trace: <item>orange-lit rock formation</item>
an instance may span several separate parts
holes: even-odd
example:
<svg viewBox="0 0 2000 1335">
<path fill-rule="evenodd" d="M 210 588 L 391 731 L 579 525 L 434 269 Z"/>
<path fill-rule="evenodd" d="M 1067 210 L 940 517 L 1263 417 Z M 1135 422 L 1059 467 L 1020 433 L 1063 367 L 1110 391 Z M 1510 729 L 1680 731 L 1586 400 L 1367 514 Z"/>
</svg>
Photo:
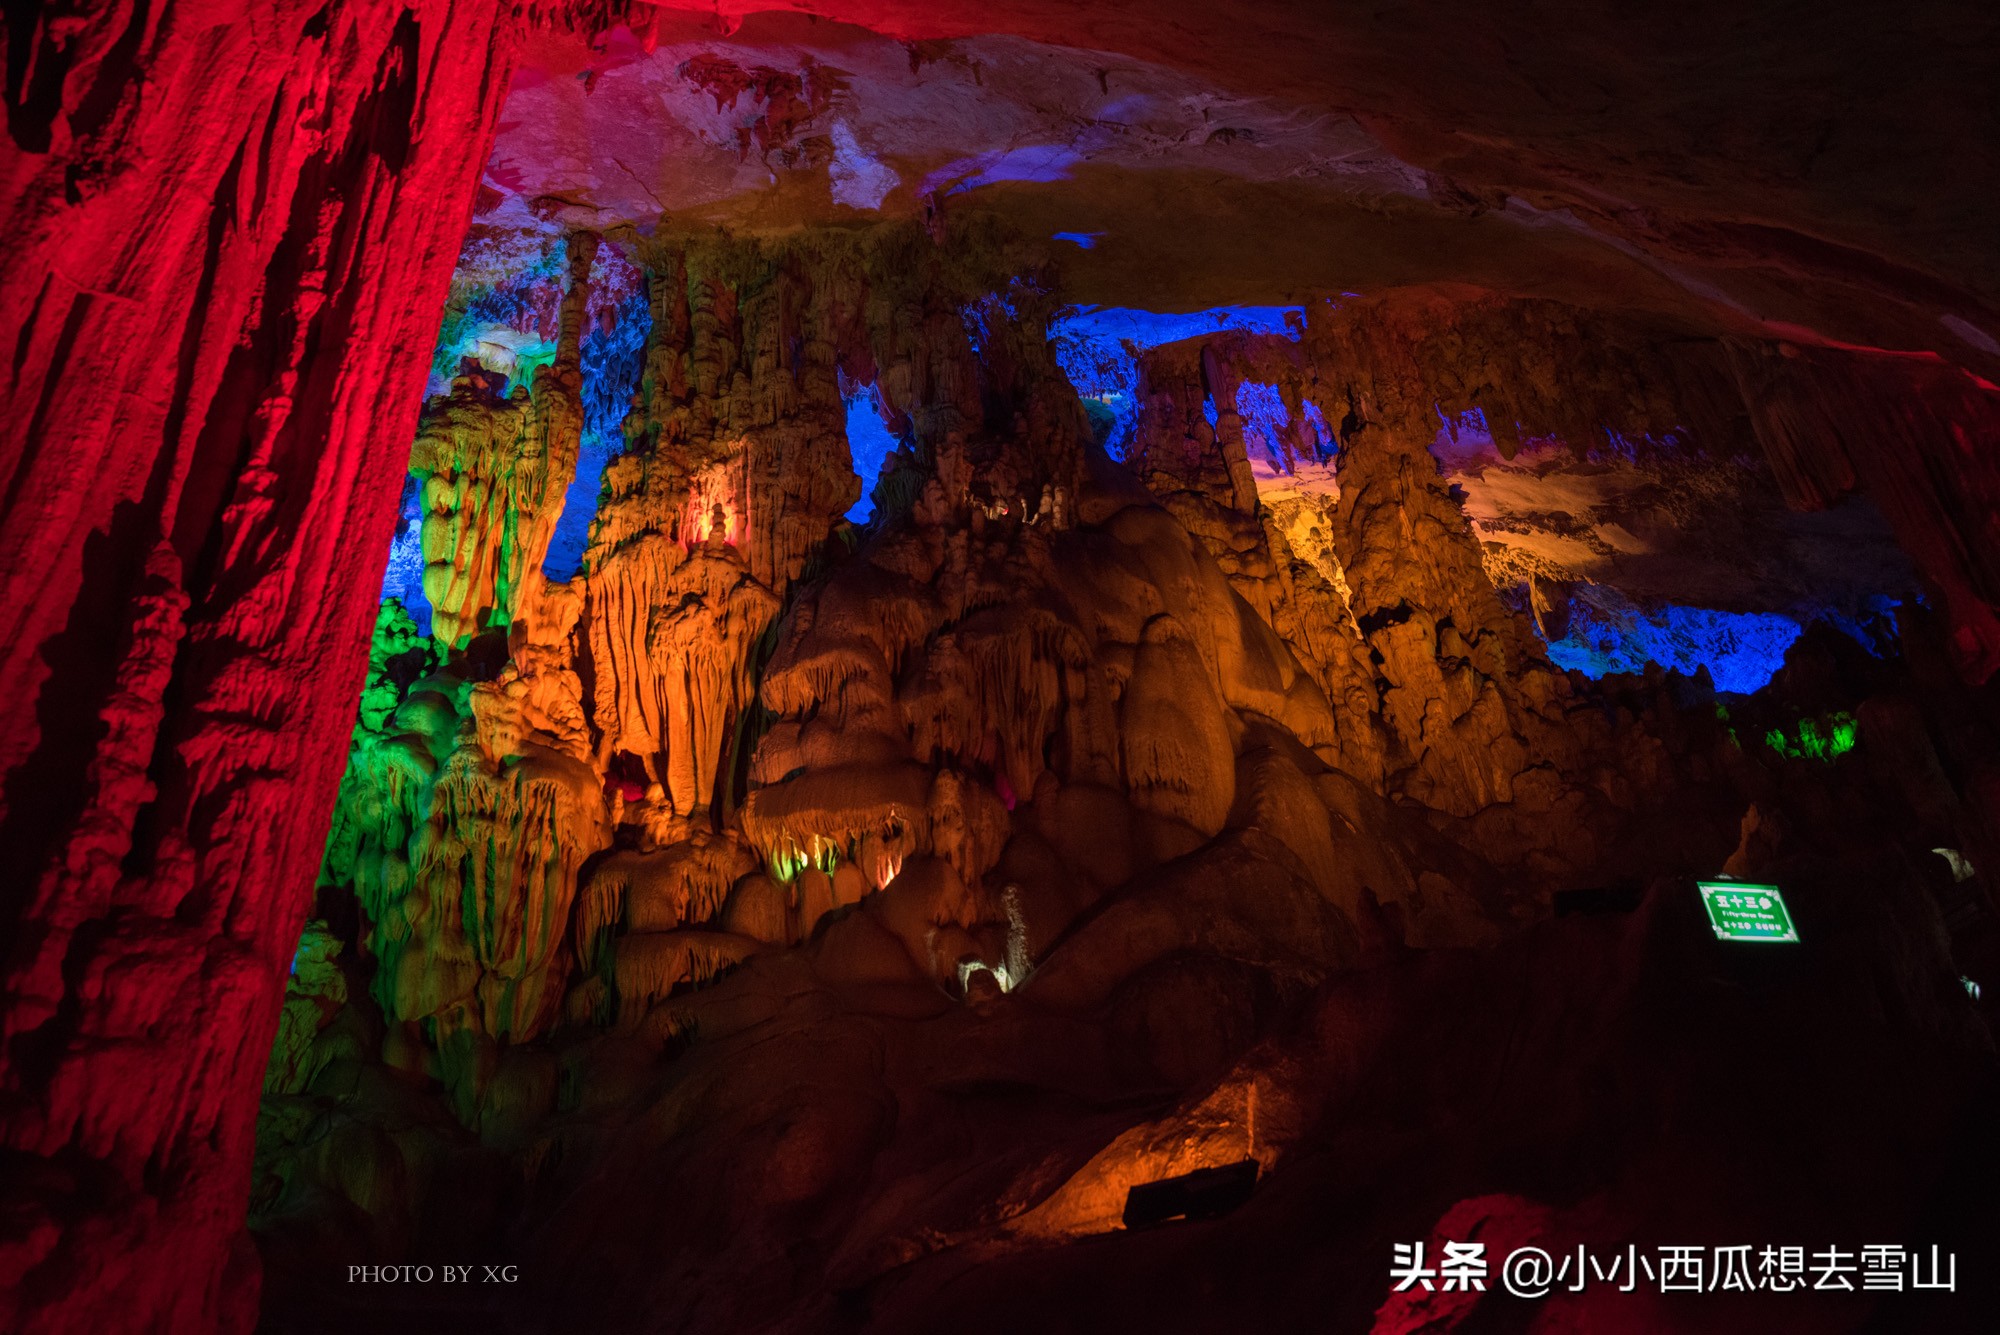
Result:
<svg viewBox="0 0 2000 1335">
<path fill-rule="evenodd" d="M 457 645 L 475 632 L 509 623 L 525 583 L 543 564 L 565 492 L 575 472 L 582 421 L 579 342 L 597 239 L 586 233 L 571 237 L 567 248 L 570 282 L 563 302 L 555 361 L 497 402 L 490 376 L 461 376 L 446 399 L 427 407 L 409 463 L 421 491 L 424 592 L 433 609 L 433 633 L 447 646 Z"/>
</svg>

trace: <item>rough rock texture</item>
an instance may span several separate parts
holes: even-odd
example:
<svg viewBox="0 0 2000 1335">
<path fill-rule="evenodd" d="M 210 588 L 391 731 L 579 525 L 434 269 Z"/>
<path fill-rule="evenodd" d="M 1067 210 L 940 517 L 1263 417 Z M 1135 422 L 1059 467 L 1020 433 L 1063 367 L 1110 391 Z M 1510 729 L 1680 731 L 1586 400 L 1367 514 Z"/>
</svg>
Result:
<svg viewBox="0 0 2000 1335">
<path fill-rule="evenodd" d="M 505 85 L 517 18 L 487 5 L 340 3 L 249 6 L 86 4 L 11 16 L 0 213 L 10 242 L 0 313 L 12 346 L 0 454 L 6 701 L 0 705 L 0 771 L 5 773 L 5 1139 L 7 1238 L 0 1246 L 0 1322 L 13 1329 L 246 1328 L 256 1307 L 256 1266 L 238 1224 L 248 1182 L 254 1100 L 323 833 L 315 816 L 333 791 L 364 658 L 395 480 L 406 458 L 421 368 L 404 354 L 429 342 Z"/>
<path fill-rule="evenodd" d="M 1906 675 L 1815 639 L 1739 729 L 1869 692 L 1860 748 L 1830 762 L 1741 741 L 1704 706 L 1638 681 L 1614 701 L 1673 738 L 1676 768 L 1724 778 L 1662 825 L 1651 860 L 1662 871 L 1717 863 L 1786 884 L 1813 948 L 1799 957 L 1733 954 L 1710 936 L 1693 901 L 1665 875 L 1634 910 L 1540 922 L 1481 942 L 1427 935 L 1414 901 L 1378 920 L 1369 900 L 1422 881 L 1441 928 L 1474 920 L 1482 876 L 1433 831 L 1266 729 L 1245 737 L 1229 831 L 1192 853 L 1116 883 L 1036 957 L 1026 981 L 950 999 L 912 958 L 909 924 L 946 939 L 950 928 L 894 902 L 909 883 L 936 894 L 943 858 L 918 854 L 857 909 L 834 914 L 803 950 L 758 953 L 712 985 L 664 999 L 653 1020 L 558 1049 L 557 1116 L 473 1137 L 340 1060 L 352 1039 L 332 1024 L 295 1069 L 321 1069 L 317 1091 L 267 1100 L 267 1120 L 319 1118 L 272 1166 L 289 1180 L 260 1224 L 290 1328 L 414 1327 L 435 1314 L 315 1279 L 329 1260 L 409 1255 L 414 1200 L 440 1212 L 420 1232 L 431 1255 L 507 1255 L 532 1275 L 507 1310 L 586 1318 L 612 1329 L 1014 1329 L 1025 1312 L 1198 1332 L 1241 1317 L 1351 1329 L 1412 1329 L 1442 1313 L 1393 1295 L 1380 1260 L 1393 1242 L 1467 1236 L 1607 1254 L 1712 1229 L 1730 1237 L 1935 1236 L 1965 1257 L 1991 1237 L 1982 1198 L 1997 1166 L 1972 1110 L 1994 1085 L 1990 1035 L 1947 964 L 1956 909 L 1948 868 L 1921 845 L 1974 832 L 1937 776 L 1986 751 L 1985 743 L 1931 749 L 1942 691 L 1911 707 Z M 1225 1220 L 1142 1233 L 1116 1229 L 1131 1184 L 1250 1156 L 1266 1176 L 1253 1202 Z M 1547 1301 L 1587 1328 L 1767 1330 L 1769 1306 L 1710 1294 L 1698 1305 L 1600 1288 Z M 1021 869 L 1067 838 L 1116 878 L 1107 791 L 1048 783 L 1000 863 Z M 1870 1309 L 1941 1331 L 1979 1330 L 1994 1294 L 1963 1267 L 1954 1299 L 1849 1299 L 1799 1315 L 1802 1329 L 1834 1328 Z M 624 894 L 665 926 L 701 879 L 741 869 L 689 844 L 651 889 L 626 870 Z M 635 907 L 616 970 L 621 995 L 640 999 L 701 943 L 640 931 Z M 511 1242 L 465 1230 L 513 1180 L 531 1184 Z M 1787 1151 L 1721 1134 L 1744 1116 L 1793 1130 Z M 1031 942 L 1051 907 L 1025 875 L 1018 887 Z M 1942 662 L 1936 627 L 1910 623 L 1912 658 Z M 290 1005 L 309 1018 L 327 985 L 303 970 Z M 1315 848 L 1299 818 L 1310 809 L 1343 813 Z M 1444 1329 L 1503 1301 L 1491 1292 L 1450 1309 Z M 651 939 L 667 954 L 657 965 L 625 945 Z M 1085 840 L 1062 809 L 1091 812 Z"/>
<path fill-rule="evenodd" d="M 553 360 L 504 397 L 490 372 L 471 366 L 426 407 L 410 470 L 423 501 L 424 576 L 435 647 L 417 646 L 413 628 L 393 603 L 380 620 L 369 686 L 320 881 L 328 911 L 354 928 L 388 1032 L 390 1063 L 440 1076 L 472 1124 L 486 1116 L 494 1045 L 533 1041 L 564 1008 L 580 1018 L 636 1020 L 678 984 L 698 982 L 761 944 L 786 943 L 864 891 L 821 834 L 772 834 L 770 811 L 788 800 L 778 784 L 735 826 L 757 722 L 757 682 L 791 581 L 844 548 L 828 537 L 857 494 L 843 426 L 842 363 L 882 382 L 885 404 L 913 434 L 1047 410 L 1027 389 L 1060 385 L 1042 342 L 992 329 L 982 364 L 958 307 L 989 297 L 1001 268 L 971 284 L 984 237 L 942 251 L 920 228 L 894 225 L 789 244 L 662 238 L 639 252 L 653 313 L 642 378 L 623 432 L 628 449 L 607 468 L 581 575 L 552 584 L 542 569 L 582 432 L 577 342 L 596 242 L 572 236 Z M 916 845 L 883 844 L 876 857 L 935 853 L 975 880 L 999 851 L 989 832 L 1000 805 L 962 795 L 956 773 L 932 782 Z M 1015 448 L 1014 472 L 1040 458 L 1067 459 L 1066 486 L 1078 466 L 1073 395 L 1060 432 Z M 1024 793 L 1039 775 L 1042 734 L 1016 739 L 1011 773 Z M 959 727 L 959 700 L 933 701 L 932 726 Z M 816 862 L 815 903 L 799 904 L 796 873 Z M 776 871 L 779 884 L 746 874 L 753 851 Z M 988 643 L 1003 658 L 1019 651 L 1001 626 Z M 1036 361 L 1018 366 L 1004 355 L 1010 339 Z M 616 841 L 620 848 L 586 877 L 584 865 Z M 1211 832 L 1229 800 L 1207 797 Z M 955 433 L 940 447 L 952 461 L 963 454 Z M 847 799 L 874 802 L 863 783 Z"/>
<path fill-rule="evenodd" d="M 1206 519 L 1218 551 L 1228 549 L 1247 575 L 1268 580 L 1284 560 L 1261 553 L 1255 471 L 1244 451 L 1236 387 L 1245 380 L 1276 388 L 1288 413 L 1282 439 L 1264 447 L 1281 473 L 1317 457 L 1302 405 L 1316 404 L 1346 448 L 1390 434 L 1400 441 L 1411 479 L 1442 495 L 1424 448 L 1447 426 L 1477 413 L 1501 462 L 1514 460 L 1526 441 L 1566 445 L 1582 461 L 1601 451 L 1663 455 L 1676 487 L 1716 486 L 1716 470 L 1742 475 L 1741 454 L 1759 451 L 1769 476 L 1721 483 L 1726 492 L 1770 492 L 1796 511 L 1821 511 L 1857 491 L 1872 501 L 1953 619 L 1953 650 L 1968 678 L 1982 682 L 1998 664 L 1988 547 L 1989 442 L 2000 429 L 2000 389 L 1932 358 L 1702 335 L 1677 323 L 1627 319 L 1564 304 L 1449 287 L 1312 306 L 1299 338 L 1236 334 L 1160 349 L 1146 357 L 1137 461 L 1180 481 L 1155 484 L 1155 491 L 1199 493 L 1238 516 Z M 1394 564 L 1404 531 L 1363 538 L 1358 569 L 1342 567 L 1360 617 L 1392 606 L 1367 592 L 1367 550 Z M 1514 579 L 1593 573 L 1588 552 L 1537 563 L 1531 539 L 1525 556 L 1495 573 Z M 1629 552 L 1669 565 L 1682 538 L 1612 530 Z M 1654 520 L 1667 534 L 1716 528 L 1716 509 L 1700 506 Z M 1722 600 L 1745 598 L 1728 577 L 1705 569 L 1679 579 Z M 1418 546 L 1438 560 L 1467 546 L 1456 540 Z M 1307 478 L 1298 488 L 1349 492 L 1344 467 L 1331 488 Z M 1360 465 L 1380 471 L 1380 444 L 1354 454 Z M 1559 539 L 1563 526 L 1537 519 L 1524 527 Z M 1539 485 L 1533 491 L 1555 510 L 1565 501 Z M 1771 543 L 1771 535 L 1751 526 L 1743 541 Z M 1215 405 L 1216 425 L 1203 426 L 1203 399 Z M 1323 526 L 1325 543 L 1337 546 L 1338 521 Z M 1864 583 L 1852 574 L 1818 583 Z M 1490 606 L 1477 624 L 1494 624 Z"/>
<path fill-rule="evenodd" d="M 1933 353 L 1992 379 L 2000 369 L 1991 155 L 1996 45 L 1991 12 L 1953 0 L 1898 6 L 1704 3 L 1675 12 L 1570 3 L 1528 11 L 1467 0 L 1417 0 L 1385 10 L 1290 0 L 1077 5 L 1057 0 L 799 0 L 777 13 L 761 0 L 663 0 L 629 16 L 630 33 L 540 51 L 532 114 L 506 126 L 487 204 L 499 214 L 568 210 L 568 224 L 601 227 L 695 209 L 731 225 L 838 219 L 884 190 L 882 209 L 920 216 L 932 191 L 964 192 L 1029 232 L 1095 235 L 1099 244 L 1071 259 L 1079 300 L 1170 311 L 1456 279 L 1508 291 L 1693 316 L 1758 336 Z"/>
</svg>

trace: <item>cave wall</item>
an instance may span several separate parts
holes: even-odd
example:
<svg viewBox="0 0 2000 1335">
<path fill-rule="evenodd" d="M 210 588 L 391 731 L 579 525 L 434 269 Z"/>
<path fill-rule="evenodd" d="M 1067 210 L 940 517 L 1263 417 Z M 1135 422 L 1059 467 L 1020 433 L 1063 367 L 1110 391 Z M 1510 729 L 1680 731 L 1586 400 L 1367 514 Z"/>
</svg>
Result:
<svg viewBox="0 0 2000 1335">
<path fill-rule="evenodd" d="M 1760 457 L 1784 503 L 1795 511 L 1821 511 L 1852 494 L 1866 495 L 1881 512 L 1950 620 L 1953 658 L 1968 682 L 1983 683 L 2000 667 L 2000 581 L 1995 578 L 1994 498 L 2000 495 L 2000 388 L 1931 354 L 1902 354 L 1725 335 L 1682 323 L 1457 285 L 1436 285 L 1309 306 L 1300 338 L 1241 333 L 1157 349 L 1143 360 L 1145 414 L 1134 462 L 1166 481 L 1155 490 L 1193 497 L 1196 471 L 1222 469 L 1205 484 L 1211 499 L 1242 515 L 1254 515 L 1256 487 L 1244 453 L 1235 389 L 1245 380 L 1273 386 L 1291 411 L 1281 467 L 1313 456 L 1300 404 L 1316 403 L 1342 438 L 1402 441 L 1417 477 L 1435 473 L 1426 448 L 1444 426 L 1476 412 L 1504 460 L 1532 441 L 1560 443 L 1581 458 L 1598 449 L 1666 448 L 1736 468 L 1739 456 Z M 1363 617 L 1394 603 L 1366 590 L 1370 563 L 1357 547 L 1349 552 Z M 1514 626 L 1490 608 L 1457 608 L 1459 622 Z M 1374 541 L 1372 566 L 1397 567 L 1396 542 Z M 1213 428 L 1202 426 L 1204 399 L 1221 415 Z M 1474 588 L 1440 571 L 1444 584 Z"/>
<path fill-rule="evenodd" d="M 543 577 L 546 542 L 578 454 L 577 327 L 597 238 L 572 234 L 555 360 L 515 386 L 471 364 L 426 406 L 409 462 L 421 502 L 430 634 L 423 637 L 398 603 L 385 603 L 320 881 L 328 917 L 350 922 L 386 1024 L 390 1061 L 459 1090 L 468 1125 L 509 1099 L 500 1046 L 533 1041 L 565 1010 L 576 1021 L 642 1018 L 654 1000 L 762 947 L 807 935 L 818 919 L 793 882 L 825 841 L 856 860 L 838 821 L 791 837 L 769 813 L 776 791 L 738 819 L 749 784 L 767 781 L 758 740 L 772 723 L 788 738 L 823 669 L 785 672 L 790 645 L 813 626 L 816 593 L 778 625 L 798 578 L 844 560 L 862 532 L 841 520 L 859 491 L 846 440 L 843 384 L 869 383 L 908 444 L 876 496 L 889 524 L 913 506 L 966 520 L 968 502 L 928 496 L 917 452 L 969 484 L 966 436 L 1006 439 L 1005 502 L 1020 525 L 1023 491 L 1077 483 L 1081 413 L 1040 337 L 1048 294 L 1016 283 L 1020 256 L 974 223 L 945 246 L 912 222 L 763 241 L 665 233 L 635 248 L 651 318 L 641 378 L 622 428 L 626 450 L 606 465 L 580 573 L 561 583 Z M 1008 320 L 974 326 L 963 313 L 1017 285 Z M 1043 737 L 1037 734 L 1011 769 L 1021 792 L 1032 791 Z M 827 629 L 843 636 L 884 610 L 849 603 Z M 933 727 L 953 728 L 956 700 L 932 701 Z M 840 873 L 845 904 L 862 895 L 852 866 Z M 965 721 L 980 749 L 990 710 Z M 907 763 L 886 778 L 893 790 L 917 767 Z M 861 782 L 851 801 L 881 803 Z M 764 861 L 782 884 L 752 873 Z M 776 647 L 778 680 L 763 672 Z M 875 852 L 901 863 L 901 845 Z M 1019 647 L 993 635 L 1002 657 Z"/>
<path fill-rule="evenodd" d="M 10 11 L 0 219 L 10 240 L 0 308 L 12 345 L 0 456 L 5 701 L 0 701 L 0 772 L 5 774 L 5 1095 L 0 1110 L 10 1231 L 0 1251 L 0 1323 L 11 1329 L 245 1329 L 255 1310 L 258 1276 L 241 1227 L 258 1083 L 340 767 L 422 369 L 406 352 L 429 344 L 501 100 L 517 32 L 538 16 L 475 3 L 94 4 Z"/>
<path fill-rule="evenodd" d="M 545 532 L 556 490 L 542 483 L 575 455 L 576 413 L 561 438 L 531 429 L 572 386 L 573 328 L 524 385 L 471 365 L 427 405 L 411 463 L 424 489 L 464 470 L 492 481 L 482 522 L 454 528 L 462 487 L 440 485 L 426 586 L 444 598 L 425 637 L 395 604 L 384 609 L 319 890 L 327 925 L 310 928 L 266 1088 L 252 1224 L 295 1295 L 330 1264 L 404 1254 L 418 1221 L 437 1212 L 491 1220 L 492 1193 L 552 1155 L 600 1163 L 600 1147 L 572 1141 L 630 1087 L 600 1064 L 706 1044 L 723 997 L 791 976 L 810 992 L 885 994 L 923 1014 L 956 999 L 976 1013 L 1017 987 L 1039 1013 L 1118 1028 L 1134 1079 L 1187 1078 L 1298 991 L 1353 963 L 1364 940 L 1415 948 L 1492 944 L 1547 911 L 1550 892 L 1649 869 L 1670 853 L 1641 827 L 1696 786 L 1745 763 L 1703 683 L 1660 678 L 1589 690 L 1543 658 L 1525 616 L 1496 597 L 1475 536 L 1429 454 L 1411 378 L 1461 365 L 1310 320 L 1303 340 L 1327 403 L 1351 395 L 1323 541 L 1302 557 L 1263 511 L 1235 410 L 1202 411 L 1245 372 L 1282 380 L 1288 342 L 1194 341 L 1149 357 L 1129 470 L 1103 455 L 1044 335 L 1055 298 L 1030 246 L 972 216 L 737 239 L 697 230 L 628 240 L 651 310 L 641 376 L 575 578 L 484 581 L 511 533 Z M 865 527 L 842 521 L 856 490 L 840 428 L 845 397 L 867 382 L 900 433 Z M 589 263 L 574 252 L 556 309 L 581 309 Z M 749 1186 L 728 1207 L 761 1231 L 760 1191 Z M 737 1143 L 706 1120 L 701 1155 L 731 1156 Z M 493 591 L 469 622 L 449 601 L 473 586 Z M 1733 832 L 1737 793 L 1702 798 Z M 1491 328 L 1544 332 L 1502 307 Z M 1230 1019 L 1192 1021 L 1207 996 Z M 662 1060 L 667 1081 L 707 1068 Z M 803 1150 L 799 1173 L 834 1171 Z M 1449 323 L 1449 304 L 1412 323 Z"/>
</svg>

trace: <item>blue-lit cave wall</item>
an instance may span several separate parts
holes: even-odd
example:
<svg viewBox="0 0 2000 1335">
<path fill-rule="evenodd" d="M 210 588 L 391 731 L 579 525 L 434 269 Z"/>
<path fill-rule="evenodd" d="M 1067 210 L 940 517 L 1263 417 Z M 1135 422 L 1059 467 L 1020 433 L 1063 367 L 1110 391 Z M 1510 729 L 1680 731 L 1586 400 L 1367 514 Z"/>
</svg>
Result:
<svg viewBox="0 0 2000 1335">
<path fill-rule="evenodd" d="M 1309 447 L 1309 457 L 1302 459 L 1288 449 L 1284 438 L 1291 425 L 1291 416 L 1276 385 L 1246 380 L 1239 382 L 1235 395 L 1235 407 L 1242 421 L 1245 450 L 1254 470 L 1275 474 L 1294 473 L 1296 464 L 1327 459 L 1333 455 L 1336 442 L 1317 403 L 1307 398 L 1300 406 L 1310 438 L 1302 443 Z M 1219 416 L 1212 401 L 1205 405 L 1211 426 Z"/>
<path fill-rule="evenodd" d="M 593 300 L 592 323 L 581 344 L 584 418 L 576 473 L 568 490 L 543 568 L 546 578 L 565 582 L 578 572 L 598 505 L 604 468 L 625 446 L 622 427 L 643 374 L 645 345 L 653 324 L 643 283 L 623 285 L 602 308 Z"/>
<path fill-rule="evenodd" d="M 1630 596 L 1605 575 L 1543 584 L 1533 594 L 1524 586 L 1504 587 L 1501 594 L 1532 619 L 1553 663 L 1597 679 L 1613 673 L 1642 673 L 1650 663 L 1690 677 L 1705 668 L 1719 692 L 1749 694 L 1763 688 L 1783 666 L 1787 653 L 1809 625 L 1826 621 L 1878 656 L 1893 650 L 1894 611 L 1901 597 L 1915 592 L 1903 582 L 1872 571 L 1865 557 L 1847 563 L 1844 551 L 1830 564 L 1824 556 L 1765 589 L 1776 598 L 1762 609 L 1708 606 L 1694 600 Z M 1581 521 L 1617 533 L 1630 515 L 1590 511 L 1591 481 L 1605 476 L 1638 479 L 1655 490 L 1674 487 L 1678 476 L 1667 461 L 1699 459 L 1699 451 L 1677 434 L 1639 440 L 1601 432 L 1580 455 L 1561 441 L 1524 436 L 1521 454 L 1508 464 L 1500 460 L 1483 413 L 1476 408 L 1456 417 L 1439 411 L 1441 427 L 1430 448 L 1442 475 L 1461 488 L 1477 489 L 1483 471 L 1497 466 L 1519 480 L 1523 467 L 1550 482 L 1548 530 L 1553 546 L 1577 541 L 1563 526 L 1578 519 L 1566 511 L 1584 497 Z M 1716 497 L 1707 519 L 1719 525 L 1752 525 L 1741 541 L 1764 543 L 1770 553 L 1787 551 L 1788 535 L 1772 531 L 1788 519 L 1774 493 L 1768 510 L 1741 510 L 1742 496 Z M 1750 460 L 1732 460 L 1696 476 L 1707 487 L 1726 469 L 1753 469 Z M 1536 517 L 1517 510 L 1499 523 L 1504 531 Z M 1683 525 L 1703 524 L 1703 511 L 1682 514 Z M 1697 599 L 1702 586 L 1694 575 L 1683 575 Z M 1536 595 L 1545 600 L 1539 616 L 1529 603 Z"/>
<path fill-rule="evenodd" d="M 1114 458 L 1123 458 L 1137 419 L 1138 357 L 1150 348 L 1222 331 L 1280 334 L 1297 341 L 1303 329 L 1304 309 L 1297 306 L 1232 306 L 1185 313 L 1154 312 L 1125 308 L 1081 306 L 1067 310 L 1050 323 L 1050 338 L 1059 364 L 1080 396 L 1108 408 L 1114 421 L 1105 445 Z"/>
<path fill-rule="evenodd" d="M 421 527 L 420 490 L 414 477 L 406 475 L 400 504 L 398 526 L 392 542 L 381 595 L 383 601 L 397 599 L 416 622 L 420 633 L 427 636 L 430 632 L 431 610 L 423 589 L 424 561 L 421 544 Z"/>
<path fill-rule="evenodd" d="M 1611 673 L 1642 673 L 1650 662 L 1690 677 L 1705 666 L 1718 692 L 1749 694 L 1763 688 L 1784 665 L 1787 652 L 1811 624 L 1822 621 L 1844 633 L 1877 658 L 1895 650 L 1895 618 L 1901 602 L 1884 594 L 1854 613 L 1831 609 L 1810 609 L 1790 614 L 1730 611 L 1677 605 L 1643 608 L 1605 586 L 1595 586 L 1571 598 L 1566 633 L 1546 643 L 1548 655 L 1555 664 L 1597 679 Z"/>
<path fill-rule="evenodd" d="M 1892 599 L 1846 616 L 1822 607 L 1749 612 L 1628 598 L 1612 586 L 1586 583 L 1573 585 L 1562 614 L 1546 620 L 1560 632 L 1546 642 L 1551 661 L 1590 676 L 1643 671 L 1649 662 L 1690 675 L 1705 666 L 1719 691 L 1752 693 L 1768 682 L 1807 623 L 1823 617 L 1878 651 Z M 621 427 L 641 376 L 651 322 L 643 281 L 615 246 L 600 247 L 582 356 L 585 416 L 579 461 L 543 570 L 552 581 L 568 580 L 579 571 L 600 494 L 603 469 L 624 447 Z M 1056 358 L 1078 392 L 1109 425 L 1105 448 L 1122 459 L 1136 426 L 1139 357 L 1154 347 L 1229 330 L 1299 339 L 1305 314 L 1299 306 L 1233 306 L 1183 313 L 1083 306 L 1066 309 L 1049 327 Z M 445 393 L 465 357 L 522 384 L 553 357 L 565 266 L 564 245 L 557 239 L 494 282 L 456 284 L 435 344 L 428 394 Z M 1303 430 L 1297 430 L 1277 385 L 1246 379 L 1234 392 L 1247 455 L 1261 478 L 1292 473 L 1304 450 L 1319 462 L 1333 459 L 1339 445 L 1318 403 L 1302 402 Z M 846 516 L 859 525 L 875 517 L 877 482 L 899 442 L 885 424 L 876 386 L 843 382 L 848 441 L 862 495 Z M 431 612 L 423 595 L 420 497 L 413 480 L 406 486 L 381 594 L 397 599 L 426 633 Z M 1456 419 L 1443 419 L 1433 451 L 1445 476 L 1459 472 L 1493 449 L 1485 421 L 1476 409 Z M 976 352 L 997 323 L 1012 318 L 1016 303 L 1003 291 L 961 313 Z M 1629 460 L 1635 444 L 1611 438 L 1593 443 L 1594 452 Z M 1096 237 L 1079 233 L 1059 238 L 1088 249 Z M 1204 406 L 1211 424 L 1218 414 L 1212 401 Z"/>
<path fill-rule="evenodd" d="M 1547 643 L 1548 656 L 1557 665 L 1597 679 L 1612 673 L 1641 673 L 1650 662 L 1691 677 L 1705 666 L 1718 692 L 1751 693 L 1763 687 L 1782 666 L 1786 652 L 1803 632 L 1799 622 L 1785 615 L 1666 605 L 1648 611 L 1606 586 L 1594 586 L 1571 598 L 1566 633 Z"/>
</svg>

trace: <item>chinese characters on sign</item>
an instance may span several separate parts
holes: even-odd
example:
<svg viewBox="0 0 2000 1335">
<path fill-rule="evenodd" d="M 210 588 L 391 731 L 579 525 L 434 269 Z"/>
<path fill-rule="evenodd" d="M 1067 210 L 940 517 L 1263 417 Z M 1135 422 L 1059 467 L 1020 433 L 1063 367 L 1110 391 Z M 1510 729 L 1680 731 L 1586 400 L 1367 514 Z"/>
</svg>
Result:
<svg viewBox="0 0 2000 1335">
<path fill-rule="evenodd" d="M 1496 1282 L 1514 1297 L 1540 1298 L 1554 1291 L 1581 1292 L 1590 1284 L 1615 1286 L 1619 1292 L 1632 1292 L 1642 1284 L 1656 1292 L 1788 1292 L 1805 1289 L 1845 1291 L 1956 1291 L 1956 1253 L 1945 1253 L 1934 1243 L 1926 1253 L 1890 1244 L 1872 1244 L 1850 1249 L 1833 1246 L 1810 1252 L 1804 1246 L 1740 1245 L 1707 1248 L 1696 1246 L 1628 1247 L 1604 1257 L 1581 1245 L 1559 1255 L 1533 1246 L 1514 1248 L 1500 1267 Z M 1395 1243 L 1390 1274 L 1395 1290 L 1486 1291 L 1490 1272 L 1484 1243 L 1445 1242 L 1435 1265 L 1427 1265 L 1425 1243 Z"/>
<path fill-rule="evenodd" d="M 1697 881 L 1715 935 L 1722 940 L 1798 942 L 1799 937 L 1778 887 L 1772 885 L 1725 881 Z"/>
</svg>

